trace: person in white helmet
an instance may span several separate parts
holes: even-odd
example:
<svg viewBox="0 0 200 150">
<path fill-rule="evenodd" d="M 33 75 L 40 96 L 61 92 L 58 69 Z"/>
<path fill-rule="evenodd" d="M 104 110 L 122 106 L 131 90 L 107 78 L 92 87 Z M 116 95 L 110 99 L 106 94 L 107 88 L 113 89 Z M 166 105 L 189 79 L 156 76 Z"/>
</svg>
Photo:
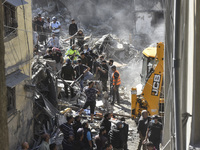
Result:
<svg viewBox="0 0 200 150">
<path fill-rule="evenodd" d="M 58 22 L 56 17 L 54 17 L 53 16 L 52 21 L 50 24 L 50 28 L 52 32 L 53 35 L 54 33 L 56 37 L 57 35 L 58 39 L 60 34 L 61 25 L 59 21 Z"/>
</svg>

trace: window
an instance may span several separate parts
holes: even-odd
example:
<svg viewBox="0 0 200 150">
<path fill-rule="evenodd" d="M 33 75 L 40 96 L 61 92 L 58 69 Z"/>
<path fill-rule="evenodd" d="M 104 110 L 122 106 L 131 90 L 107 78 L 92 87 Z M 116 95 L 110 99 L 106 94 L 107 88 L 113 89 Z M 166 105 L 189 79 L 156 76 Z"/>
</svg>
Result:
<svg viewBox="0 0 200 150">
<path fill-rule="evenodd" d="M 16 35 L 17 31 L 16 33 L 16 30 L 14 29 L 18 27 L 16 15 L 16 7 L 13 6 L 6 2 L 3 6 L 4 6 L 4 32 L 5 30 L 4 36 L 12 35 Z"/>
<path fill-rule="evenodd" d="M 12 88 L 8 87 L 7 87 L 7 98 L 8 102 L 7 105 L 7 109 L 8 115 L 12 114 L 15 110 L 16 99 L 16 95 L 15 92 L 16 94 L 15 87 Z"/>
</svg>

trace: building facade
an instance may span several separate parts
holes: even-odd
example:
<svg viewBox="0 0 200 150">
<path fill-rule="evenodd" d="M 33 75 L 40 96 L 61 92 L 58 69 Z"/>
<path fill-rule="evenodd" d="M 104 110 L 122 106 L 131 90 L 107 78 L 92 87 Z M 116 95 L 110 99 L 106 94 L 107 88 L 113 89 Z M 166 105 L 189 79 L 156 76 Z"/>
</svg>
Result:
<svg viewBox="0 0 200 150">
<path fill-rule="evenodd" d="M 33 55 L 33 49 L 32 26 L 32 17 L 31 0 L 7 0 L 3 2 L 4 20 L 4 33 L 5 55 L 5 69 L 6 75 L 7 95 L 8 103 L 7 107 L 8 115 L 9 142 L 9 146 L 12 150 L 20 148 L 22 142 L 25 141 L 31 142 L 33 138 L 33 102 L 32 98 L 33 96 L 32 92 L 28 91 L 25 87 L 30 84 L 31 74 L 31 70 L 30 68 Z"/>
</svg>

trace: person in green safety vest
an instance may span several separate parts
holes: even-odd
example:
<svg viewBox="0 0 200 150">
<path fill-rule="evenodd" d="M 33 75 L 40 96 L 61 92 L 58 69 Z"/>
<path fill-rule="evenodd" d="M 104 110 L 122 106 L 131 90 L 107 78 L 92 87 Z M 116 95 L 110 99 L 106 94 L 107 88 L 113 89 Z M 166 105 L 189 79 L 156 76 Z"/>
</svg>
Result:
<svg viewBox="0 0 200 150">
<path fill-rule="evenodd" d="M 66 51 L 65 56 L 64 60 L 65 58 L 65 60 L 70 59 L 75 65 L 78 58 L 80 55 L 78 50 L 76 50 L 76 45 L 72 45 L 72 47 Z"/>
</svg>

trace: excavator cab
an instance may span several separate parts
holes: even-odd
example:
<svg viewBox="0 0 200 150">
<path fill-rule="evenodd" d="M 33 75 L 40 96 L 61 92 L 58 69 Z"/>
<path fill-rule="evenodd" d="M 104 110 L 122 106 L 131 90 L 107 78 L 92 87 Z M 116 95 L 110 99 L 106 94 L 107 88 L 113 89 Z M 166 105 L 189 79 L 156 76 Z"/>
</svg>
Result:
<svg viewBox="0 0 200 150">
<path fill-rule="evenodd" d="M 142 71 L 140 75 L 141 77 L 141 84 L 144 86 L 146 83 L 149 77 L 152 73 L 154 70 L 153 66 L 155 66 L 156 62 L 156 48 L 152 47 L 148 48 L 143 51 L 143 60 Z"/>
<path fill-rule="evenodd" d="M 145 109 L 146 110 L 148 111 L 149 115 L 160 115 L 160 110 L 163 109 L 164 102 L 164 98 L 162 92 L 163 69 L 164 53 L 164 44 L 161 42 L 157 44 L 157 47 L 149 47 L 143 50 L 143 64 L 141 73 L 141 77 L 142 91 L 140 92 L 139 93 L 137 88 L 132 88 L 131 93 L 131 116 L 132 118 L 136 118 L 140 116 L 141 115 L 141 111 Z"/>
</svg>

